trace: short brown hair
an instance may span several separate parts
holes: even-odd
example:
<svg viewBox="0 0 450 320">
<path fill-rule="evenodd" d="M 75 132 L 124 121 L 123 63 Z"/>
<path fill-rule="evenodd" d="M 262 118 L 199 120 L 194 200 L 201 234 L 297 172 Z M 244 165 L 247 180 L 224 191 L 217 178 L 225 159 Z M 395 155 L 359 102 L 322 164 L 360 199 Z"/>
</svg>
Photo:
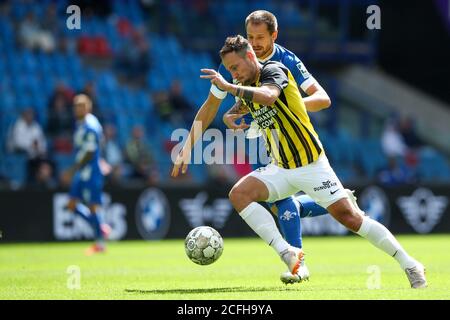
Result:
<svg viewBox="0 0 450 320">
<path fill-rule="evenodd" d="M 238 36 L 231 37 L 227 37 L 224 45 L 220 51 L 220 57 L 222 58 L 227 54 L 233 52 L 235 52 L 243 57 L 249 48 L 249 43 L 247 39 L 240 35 L 236 35 Z"/>
<path fill-rule="evenodd" d="M 253 12 L 246 18 L 245 23 L 245 25 L 246 29 L 249 23 L 255 24 L 257 25 L 262 23 L 266 24 L 269 32 L 271 34 L 278 30 L 278 26 L 276 17 L 271 12 L 264 10 L 258 10 Z"/>
</svg>

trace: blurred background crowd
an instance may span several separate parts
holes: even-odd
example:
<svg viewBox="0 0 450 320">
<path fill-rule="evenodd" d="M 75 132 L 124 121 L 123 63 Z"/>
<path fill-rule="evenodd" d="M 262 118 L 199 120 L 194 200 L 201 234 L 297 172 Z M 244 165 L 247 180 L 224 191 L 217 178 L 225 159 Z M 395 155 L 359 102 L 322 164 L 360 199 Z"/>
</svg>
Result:
<svg viewBox="0 0 450 320">
<path fill-rule="evenodd" d="M 234 1 L 178 0 L 52 1 L 2 0 L 0 4 L 0 187 L 16 189 L 25 187 L 52 188 L 62 187 L 61 174 L 73 161 L 73 130 L 72 99 L 75 94 L 84 92 L 94 100 L 94 113 L 102 122 L 105 138 L 102 156 L 114 167 L 107 184 L 120 186 L 166 184 L 174 183 L 169 174 L 171 166 L 170 153 L 175 143 L 169 139 L 175 128 L 189 128 L 197 110 L 209 94 L 210 83 L 199 78 L 201 68 L 217 68 L 220 62 L 217 53 L 227 35 L 245 34 L 244 19 L 252 10 L 265 9 L 277 15 L 279 26 L 279 43 L 297 54 L 331 97 L 331 108 L 311 115 L 332 164 L 343 183 L 362 184 L 369 181 L 390 185 L 425 182 L 444 183 L 450 181 L 450 116 L 448 79 L 442 70 L 431 70 L 419 61 L 411 61 L 409 47 L 398 48 L 391 38 L 401 37 L 392 30 L 390 38 L 383 36 L 382 30 L 368 30 L 365 25 L 367 17 L 366 9 L 373 1 L 279 1 L 265 0 Z M 202 184 L 210 181 L 231 183 L 252 170 L 251 164 L 218 166 L 197 165 L 189 167 L 189 174 L 181 181 L 188 184 Z M 439 28 L 443 34 L 442 52 L 433 63 L 445 69 L 448 50 L 449 22 L 439 17 L 431 27 Z M 72 30 L 67 27 L 67 6 L 75 4 L 81 8 L 81 28 Z M 232 97 L 227 97 L 213 126 L 223 131 L 222 115 L 233 103 Z M 441 1 L 430 1 L 426 14 L 439 15 Z M 381 28 L 389 29 L 389 7 L 379 3 L 386 22 Z M 427 37 L 425 31 L 416 37 Z"/>
</svg>

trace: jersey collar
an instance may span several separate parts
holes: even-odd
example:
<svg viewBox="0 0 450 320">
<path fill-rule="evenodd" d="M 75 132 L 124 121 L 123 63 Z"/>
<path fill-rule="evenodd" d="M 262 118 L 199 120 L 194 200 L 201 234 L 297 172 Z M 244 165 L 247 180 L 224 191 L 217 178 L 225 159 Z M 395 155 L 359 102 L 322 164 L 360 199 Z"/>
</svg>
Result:
<svg viewBox="0 0 450 320">
<path fill-rule="evenodd" d="M 275 44 L 274 44 L 272 52 L 269 56 L 264 59 L 258 59 L 259 62 L 264 63 L 268 61 L 274 56 L 275 52 Z"/>
</svg>

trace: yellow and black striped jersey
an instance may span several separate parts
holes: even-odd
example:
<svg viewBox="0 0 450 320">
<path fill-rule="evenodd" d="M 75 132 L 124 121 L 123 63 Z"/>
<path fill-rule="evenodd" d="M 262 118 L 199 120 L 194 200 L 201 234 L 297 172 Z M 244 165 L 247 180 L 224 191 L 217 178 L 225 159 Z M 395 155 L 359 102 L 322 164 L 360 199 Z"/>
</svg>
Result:
<svg viewBox="0 0 450 320">
<path fill-rule="evenodd" d="M 297 85 L 289 69 L 279 62 L 271 61 L 267 61 L 262 67 L 259 78 L 253 86 L 259 87 L 265 85 L 273 85 L 279 87 L 280 91 L 280 95 L 274 104 L 269 106 L 261 105 L 251 101 L 243 101 L 248 107 L 254 119 L 263 131 L 267 149 L 272 158 L 272 162 L 278 166 L 289 169 L 297 168 L 311 163 L 317 160 L 319 156 L 324 150 L 318 136 L 313 127 Z"/>
</svg>

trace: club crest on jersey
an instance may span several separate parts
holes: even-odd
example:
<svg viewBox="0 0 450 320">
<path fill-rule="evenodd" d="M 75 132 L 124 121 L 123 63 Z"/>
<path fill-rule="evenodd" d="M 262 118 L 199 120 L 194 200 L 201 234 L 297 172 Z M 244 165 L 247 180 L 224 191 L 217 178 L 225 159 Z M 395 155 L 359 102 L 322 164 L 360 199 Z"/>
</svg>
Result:
<svg viewBox="0 0 450 320">
<path fill-rule="evenodd" d="M 302 62 L 300 62 L 296 65 L 303 77 L 306 79 L 310 77 L 310 74 Z"/>
</svg>

